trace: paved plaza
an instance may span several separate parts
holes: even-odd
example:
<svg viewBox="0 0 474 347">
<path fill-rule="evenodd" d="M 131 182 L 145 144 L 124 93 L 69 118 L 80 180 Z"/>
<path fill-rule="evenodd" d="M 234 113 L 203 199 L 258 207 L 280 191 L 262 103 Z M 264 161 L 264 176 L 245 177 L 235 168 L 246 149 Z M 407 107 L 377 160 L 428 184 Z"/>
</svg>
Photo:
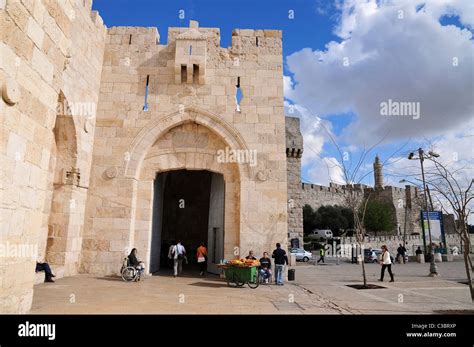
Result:
<svg viewBox="0 0 474 347">
<path fill-rule="evenodd" d="M 47 283 L 36 285 L 31 313 L 36 314 L 59 314 L 66 313 L 77 314 L 90 313 L 101 314 L 105 313 L 184 314 L 430 314 L 454 310 L 473 314 L 474 306 L 471 302 L 468 286 L 459 282 L 465 281 L 465 273 L 463 261 L 458 261 L 438 264 L 440 276 L 436 278 L 428 277 L 429 264 L 420 264 L 414 263 L 394 265 L 395 283 L 382 282 L 383 289 L 358 290 L 346 286 L 361 283 L 361 265 L 342 262 L 338 265 L 330 259 L 325 265 L 299 264 L 296 268 L 296 282 L 287 282 L 285 286 L 263 285 L 254 290 L 245 286 L 241 288 L 229 288 L 224 280 L 214 275 L 203 278 L 187 276 L 178 278 L 163 275 L 148 277 L 144 282 L 126 283 L 117 277 L 100 277 L 88 274 L 60 279 L 53 284 Z M 377 284 L 380 268 L 379 264 L 365 264 L 369 283 Z"/>
</svg>

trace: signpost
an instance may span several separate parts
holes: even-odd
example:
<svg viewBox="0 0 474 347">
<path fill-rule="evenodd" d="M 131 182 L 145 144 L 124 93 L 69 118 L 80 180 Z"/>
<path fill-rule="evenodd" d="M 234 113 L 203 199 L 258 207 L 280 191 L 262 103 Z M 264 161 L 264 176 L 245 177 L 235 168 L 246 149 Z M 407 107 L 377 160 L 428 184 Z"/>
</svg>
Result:
<svg viewBox="0 0 474 347">
<path fill-rule="evenodd" d="M 443 215 L 441 211 L 429 211 L 431 212 L 422 211 L 421 213 L 423 240 L 425 254 L 431 254 L 431 248 L 428 231 L 431 230 L 431 241 L 435 246 L 439 244 L 439 248 L 445 248 L 446 246 L 445 234 L 443 222 Z M 442 242 L 443 247 L 440 247 Z M 444 253 L 444 250 L 441 251 Z"/>
</svg>

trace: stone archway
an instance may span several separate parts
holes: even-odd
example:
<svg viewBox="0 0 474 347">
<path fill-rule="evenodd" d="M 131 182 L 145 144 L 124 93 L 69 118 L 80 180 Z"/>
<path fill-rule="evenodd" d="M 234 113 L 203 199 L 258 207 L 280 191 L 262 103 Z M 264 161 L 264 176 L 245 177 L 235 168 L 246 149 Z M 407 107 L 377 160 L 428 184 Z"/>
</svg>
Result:
<svg viewBox="0 0 474 347">
<path fill-rule="evenodd" d="M 226 145 L 233 149 L 249 150 L 243 138 L 235 128 L 219 116 L 211 112 L 194 107 L 188 107 L 170 114 L 163 118 L 153 121 L 141 130 L 132 143 L 129 150 L 125 155 L 123 166 L 124 177 L 138 178 L 144 158 L 157 139 L 172 128 L 184 123 L 191 122 L 202 125 L 212 130 L 216 134 L 221 137 Z M 240 166 L 241 176 L 250 179 L 254 176 L 254 169 L 247 163 Z"/>
<path fill-rule="evenodd" d="M 218 149 L 247 149 L 247 145 L 235 127 L 214 114 L 194 108 L 189 108 L 151 121 L 141 129 L 124 152 L 122 157 L 107 159 L 108 165 L 93 165 L 90 189 L 94 190 L 94 195 L 89 195 L 81 260 L 81 271 L 100 274 L 117 274 L 124 257 L 133 247 L 138 249 L 140 258 L 149 261 L 151 245 L 152 219 L 154 187 L 153 182 L 158 172 L 177 170 L 204 170 L 223 175 L 226 189 L 225 204 L 233 207 L 225 213 L 225 257 L 232 257 L 234 247 L 239 246 L 241 241 L 241 214 L 242 204 L 248 203 L 248 195 L 243 202 L 242 195 L 243 186 L 247 184 L 247 192 L 253 184 L 251 178 L 253 169 L 249 163 L 228 163 L 216 161 Z M 193 135 L 174 135 L 183 137 L 184 144 L 176 144 L 172 137 L 177 129 Z M 192 127 L 186 130 L 182 128 Z"/>
<path fill-rule="evenodd" d="M 211 201 L 216 209 L 222 207 L 223 221 L 219 222 L 210 217 L 208 226 L 210 235 L 214 230 L 218 230 L 223 240 L 222 251 L 218 251 L 220 258 L 232 258 L 234 248 L 240 244 L 240 171 L 237 163 L 220 163 L 216 158 L 218 150 L 228 145 L 221 137 L 206 126 L 198 124 L 188 119 L 171 128 L 160 136 L 149 149 L 142 164 L 137 185 L 136 204 L 137 208 L 135 216 L 133 238 L 131 242 L 132 246 L 143 250 L 148 263 L 153 263 L 152 255 L 153 251 L 153 235 L 156 235 L 156 209 L 154 221 L 153 214 L 154 200 L 158 198 L 159 192 L 155 192 L 157 174 L 183 170 L 207 171 L 213 173 L 222 175 L 225 187 L 222 197 L 222 201 Z M 209 270 L 216 270 L 215 263 L 210 265 Z M 211 239 L 211 248 L 215 247 Z M 215 262 L 219 261 L 216 257 Z"/>
</svg>

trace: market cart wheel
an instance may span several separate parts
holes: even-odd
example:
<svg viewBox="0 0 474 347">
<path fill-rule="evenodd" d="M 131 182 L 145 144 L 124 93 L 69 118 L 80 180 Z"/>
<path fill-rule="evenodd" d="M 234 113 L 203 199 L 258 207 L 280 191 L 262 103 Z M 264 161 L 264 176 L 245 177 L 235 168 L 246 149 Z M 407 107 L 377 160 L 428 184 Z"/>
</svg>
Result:
<svg viewBox="0 0 474 347">
<path fill-rule="evenodd" d="M 233 273 L 231 277 L 227 279 L 227 285 L 231 287 L 240 287 L 244 286 L 245 283 L 240 281 L 237 275 L 238 274 Z"/>
<path fill-rule="evenodd" d="M 253 278 L 247 282 L 247 285 L 252 289 L 256 289 L 259 285 L 261 281 L 260 271 L 259 273 L 258 269 L 255 274 L 255 276 L 252 276 Z"/>
</svg>

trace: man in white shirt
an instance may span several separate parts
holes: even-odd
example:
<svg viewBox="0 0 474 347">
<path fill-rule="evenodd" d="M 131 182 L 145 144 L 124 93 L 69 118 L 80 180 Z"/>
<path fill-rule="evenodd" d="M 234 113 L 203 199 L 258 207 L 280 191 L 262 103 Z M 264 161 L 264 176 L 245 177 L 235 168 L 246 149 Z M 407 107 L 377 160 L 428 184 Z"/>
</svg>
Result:
<svg viewBox="0 0 474 347">
<path fill-rule="evenodd" d="M 182 273 L 182 264 L 186 254 L 186 250 L 185 249 L 182 245 L 180 241 L 178 241 L 176 245 L 173 248 L 171 253 L 172 253 L 173 260 L 174 264 L 174 277 L 176 277 Z"/>
</svg>

